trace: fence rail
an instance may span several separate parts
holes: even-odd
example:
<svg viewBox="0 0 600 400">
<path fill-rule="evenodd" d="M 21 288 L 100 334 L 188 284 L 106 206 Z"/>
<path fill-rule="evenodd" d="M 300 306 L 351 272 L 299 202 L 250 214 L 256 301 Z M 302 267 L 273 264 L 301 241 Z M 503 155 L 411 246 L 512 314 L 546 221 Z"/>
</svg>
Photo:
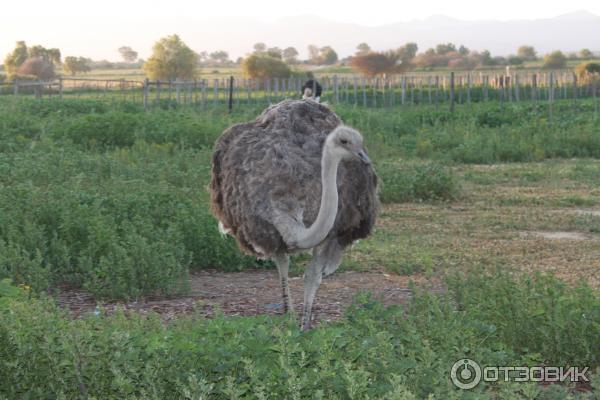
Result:
<svg viewBox="0 0 600 400">
<path fill-rule="evenodd" d="M 598 79 L 579 80 L 573 72 L 557 71 L 542 72 L 520 72 L 507 74 L 493 73 L 412 74 L 370 78 L 358 76 L 350 77 L 331 76 L 318 78 L 323 90 L 322 99 L 333 104 L 339 103 L 367 107 L 392 107 L 398 105 L 424 105 L 447 106 L 453 111 L 455 104 L 495 101 L 504 102 L 545 101 L 551 104 L 558 99 L 596 98 L 598 94 Z M 142 103 L 146 109 L 159 106 L 185 104 L 204 108 L 227 105 L 230 109 L 245 104 L 269 104 L 288 98 L 299 98 L 305 78 L 276 78 L 254 79 L 228 77 L 219 79 L 205 79 L 182 81 L 136 81 L 121 79 L 106 80 L 79 78 L 61 78 L 49 81 L 19 81 L 0 83 L 0 95 L 11 96 L 33 95 L 38 98 L 107 98 Z"/>
</svg>

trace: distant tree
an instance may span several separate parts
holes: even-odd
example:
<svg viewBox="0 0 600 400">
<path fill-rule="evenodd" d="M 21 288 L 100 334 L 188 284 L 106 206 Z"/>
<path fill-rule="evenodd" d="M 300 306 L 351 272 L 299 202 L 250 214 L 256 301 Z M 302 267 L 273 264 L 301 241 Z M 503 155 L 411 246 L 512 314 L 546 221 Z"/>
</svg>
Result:
<svg viewBox="0 0 600 400">
<path fill-rule="evenodd" d="M 363 74 L 369 76 L 374 76 L 387 73 L 399 72 L 399 66 L 398 64 L 400 60 L 397 52 L 387 52 L 385 53 L 371 52 L 367 54 L 353 57 L 349 62 L 350 66 L 351 66 L 359 71 Z"/>
<path fill-rule="evenodd" d="M 53 66 L 58 66 L 61 62 L 61 54 L 59 49 L 55 48 L 46 48 L 40 45 L 35 45 L 29 48 L 24 41 L 18 41 L 13 51 L 6 56 L 4 63 L 4 67 L 9 76 L 12 77 L 23 63 L 28 59 L 35 59 L 40 58 L 49 63 L 53 64 Z M 38 62 L 33 63 L 39 66 Z"/>
<path fill-rule="evenodd" d="M 395 51 L 401 63 L 407 66 L 411 64 L 417 53 L 418 49 L 417 44 L 413 42 L 409 42 Z"/>
<path fill-rule="evenodd" d="M 567 63 L 567 59 L 565 55 L 561 51 L 557 50 L 544 56 L 543 68 L 548 69 L 556 69 L 565 68 Z"/>
<path fill-rule="evenodd" d="M 424 68 L 431 68 L 440 65 L 441 61 L 441 57 L 437 55 L 435 49 L 429 47 L 424 53 L 420 54 L 414 59 L 414 63 L 419 67 Z"/>
<path fill-rule="evenodd" d="M 49 48 L 51 49 L 47 49 L 47 54 L 50 61 L 56 66 L 57 66 L 61 64 L 61 53 L 59 49 L 57 48 Z"/>
<path fill-rule="evenodd" d="M 29 58 L 42 58 L 47 61 L 52 63 L 55 65 L 61 65 L 61 54 L 59 49 L 55 48 L 48 49 L 40 45 L 34 45 L 28 49 Z"/>
<path fill-rule="evenodd" d="M 588 62 L 580 64 L 575 68 L 575 72 L 580 82 L 589 83 L 593 81 L 600 82 L 600 63 Z"/>
<path fill-rule="evenodd" d="M 70 75 L 76 75 L 79 73 L 83 73 L 91 71 L 91 60 L 83 57 L 68 56 L 64 59 L 63 68 L 66 73 Z"/>
<path fill-rule="evenodd" d="M 592 59 L 593 57 L 593 53 L 588 49 L 586 48 L 579 51 L 578 55 L 580 59 L 585 60 Z"/>
<path fill-rule="evenodd" d="M 338 56 L 334 49 L 329 46 L 325 46 L 321 48 L 320 47 L 319 52 L 320 64 L 328 65 L 335 64 L 338 60 Z"/>
<path fill-rule="evenodd" d="M 282 51 L 280 48 L 276 47 L 272 47 L 267 49 L 266 54 L 270 56 L 275 58 L 282 59 Z"/>
<path fill-rule="evenodd" d="M 4 61 L 4 67 L 9 77 L 9 78 L 16 73 L 17 69 L 29 58 L 27 44 L 23 41 L 18 41 L 13 51 L 7 55 Z"/>
<path fill-rule="evenodd" d="M 518 57 L 526 61 L 533 61 L 537 59 L 537 54 L 535 49 L 533 46 L 523 45 L 518 48 L 517 53 L 517 57 Z"/>
<path fill-rule="evenodd" d="M 458 48 L 458 53 L 462 56 L 468 56 L 470 52 L 470 50 L 466 47 L 464 45 L 460 45 L 459 50 Z"/>
<path fill-rule="evenodd" d="M 203 65 L 204 64 L 208 61 L 209 57 L 207 51 L 202 51 L 199 53 L 197 53 L 197 60 L 199 65 Z"/>
<path fill-rule="evenodd" d="M 439 55 L 444 55 L 447 53 L 456 51 L 456 47 L 454 44 L 450 43 L 445 43 L 447 44 L 438 44 L 436 47 L 436 53 Z"/>
<path fill-rule="evenodd" d="M 494 59 L 493 59 L 489 50 L 483 50 L 480 54 L 480 65 L 485 66 L 490 66 L 494 65 Z"/>
<path fill-rule="evenodd" d="M 284 61 L 289 64 L 295 64 L 299 61 L 298 60 L 297 58 L 299 54 L 297 50 L 293 47 L 288 47 L 284 49 L 282 54 L 283 58 Z"/>
<path fill-rule="evenodd" d="M 226 64 L 229 60 L 229 53 L 223 50 L 218 50 L 209 54 L 210 59 L 217 63 L 222 64 Z"/>
<path fill-rule="evenodd" d="M 255 53 L 262 53 L 266 52 L 267 48 L 266 44 L 261 42 L 257 42 L 259 43 L 254 44 L 253 48 Z"/>
<path fill-rule="evenodd" d="M 283 78 L 287 78 L 291 76 L 291 69 L 280 59 L 272 57 L 266 54 L 258 54 L 254 53 L 244 59 L 241 64 L 243 73 L 250 78 L 261 79 L 273 77 Z"/>
<path fill-rule="evenodd" d="M 500 66 L 505 65 L 509 62 L 507 60 L 505 57 L 501 56 L 494 56 L 492 60 L 492 65 Z"/>
<path fill-rule="evenodd" d="M 182 41 L 178 35 L 171 35 L 158 40 L 153 47 L 153 53 L 149 59 L 143 64 L 143 69 L 148 76 L 152 79 L 160 79 L 173 80 L 178 78 L 185 79 L 192 79 L 195 75 L 197 55 Z"/>
<path fill-rule="evenodd" d="M 363 42 L 356 46 L 357 51 L 355 53 L 356 56 L 360 56 L 368 54 L 371 50 L 370 46 L 367 43 Z"/>
<path fill-rule="evenodd" d="M 118 49 L 118 50 L 121 56 L 125 62 L 131 63 L 136 61 L 138 57 L 138 53 L 128 46 L 123 46 Z"/>
<path fill-rule="evenodd" d="M 456 57 L 454 58 L 450 58 L 447 64 L 447 66 L 453 69 L 468 70 L 473 68 L 474 67 L 470 64 L 470 60 L 466 57 Z"/>
<path fill-rule="evenodd" d="M 507 59 L 507 63 L 510 65 L 515 66 L 521 65 L 524 63 L 524 59 L 518 56 L 514 55 L 509 55 Z"/>
<path fill-rule="evenodd" d="M 320 63 L 319 50 L 318 46 L 311 44 L 309 45 L 308 46 L 308 59 L 309 63 L 314 64 L 318 64 Z"/>
<path fill-rule="evenodd" d="M 109 61 L 105 59 L 97 61 L 93 61 L 89 66 L 93 69 L 112 69 L 118 66 L 117 65 L 117 64 Z"/>
<path fill-rule="evenodd" d="M 53 63 L 41 57 L 33 57 L 27 59 L 21 64 L 17 70 L 17 75 L 22 76 L 28 76 L 34 77 L 41 80 L 48 80 L 56 77 Z"/>
</svg>

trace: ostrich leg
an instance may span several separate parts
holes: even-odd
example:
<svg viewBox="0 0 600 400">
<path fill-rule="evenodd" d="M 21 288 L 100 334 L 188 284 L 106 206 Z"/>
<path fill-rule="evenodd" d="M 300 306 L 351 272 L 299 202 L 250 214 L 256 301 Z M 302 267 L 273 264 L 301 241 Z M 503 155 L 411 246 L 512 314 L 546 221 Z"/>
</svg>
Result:
<svg viewBox="0 0 600 400">
<path fill-rule="evenodd" d="M 314 248 L 313 253 L 313 258 L 305 271 L 304 288 L 304 295 L 303 312 L 301 325 L 301 329 L 305 331 L 309 329 L 311 324 L 312 308 L 316 294 L 321 282 L 324 273 L 328 275 L 337 269 L 341 262 L 342 256 L 342 251 L 335 238 L 325 242 L 319 246 Z"/>
<path fill-rule="evenodd" d="M 282 287 L 282 293 L 285 313 L 293 313 L 294 311 L 291 295 L 289 287 L 288 277 L 289 267 L 289 256 L 286 254 L 278 254 L 273 257 L 273 261 L 275 262 L 278 269 L 280 279 Z"/>
</svg>

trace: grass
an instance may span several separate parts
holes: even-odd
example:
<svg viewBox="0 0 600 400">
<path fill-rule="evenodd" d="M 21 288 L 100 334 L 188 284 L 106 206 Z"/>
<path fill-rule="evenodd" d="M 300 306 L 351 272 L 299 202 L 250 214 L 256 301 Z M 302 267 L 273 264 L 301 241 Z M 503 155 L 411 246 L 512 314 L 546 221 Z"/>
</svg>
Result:
<svg viewBox="0 0 600 400">
<path fill-rule="evenodd" d="M 144 72 L 138 68 L 130 69 L 95 69 L 80 76 L 92 79 L 120 79 L 137 80 L 142 81 L 145 77 Z M 303 71 L 310 71 L 318 77 L 331 75 L 335 74 L 339 76 L 352 76 L 356 75 L 355 71 L 350 67 L 341 65 L 327 66 L 317 66 L 295 65 L 294 68 Z M 242 76 L 242 72 L 239 66 L 231 67 L 208 67 L 198 68 L 197 72 L 200 79 L 216 79 L 233 75 L 237 77 Z M 529 61 L 520 66 L 511 66 L 511 70 L 537 70 L 541 69 L 543 62 L 539 61 Z M 446 67 L 438 67 L 424 71 L 414 71 L 418 74 L 424 74 L 447 73 L 453 69 Z M 487 67 L 480 70 L 485 72 L 504 72 L 507 66 L 498 66 L 494 67 Z M 567 60 L 567 68 L 573 68 L 583 62 L 583 60 Z M 586 61 L 594 62 L 600 62 L 599 58 Z"/>
<path fill-rule="evenodd" d="M 518 270 L 552 272 L 565 281 L 574 283 L 584 281 L 599 289 L 600 283 L 595 272 L 600 268 L 600 256 L 597 233 L 600 217 L 583 213 L 587 209 L 598 210 L 600 206 L 600 193 L 596 171 L 600 171 L 600 163 L 596 160 L 553 160 L 537 163 L 516 163 L 493 165 L 457 165 L 450 168 L 461 184 L 461 197 L 455 202 L 392 204 L 384 205 L 373 239 L 362 241 L 353 247 L 343 266 L 352 269 L 377 268 L 403 274 L 423 273 L 429 276 L 436 276 L 450 271 L 467 269 L 473 265 L 489 266 L 508 265 Z M 590 240 L 546 240 L 527 237 L 526 232 L 557 232 L 567 231 L 593 235 Z M 580 199 L 586 199 L 583 206 Z"/>
<path fill-rule="evenodd" d="M 72 320 L 46 300 L 26 300 L 27 292 L 0 283 L 0 382 L 12 382 L 0 385 L 0 395 L 9 398 L 95 398 L 154 399 L 206 398 L 223 399 L 285 398 L 414 399 L 420 398 L 535 399 L 567 398 L 592 399 L 594 394 L 573 392 L 567 385 L 546 389 L 533 383 L 482 383 L 471 391 L 459 391 L 450 384 L 449 371 L 455 361 L 466 356 L 484 365 L 563 365 L 598 366 L 600 361 L 594 347 L 599 333 L 600 303 L 588 287 L 571 288 L 550 277 L 539 276 L 523 281 L 516 280 L 509 272 L 500 269 L 488 274 L 475 270 L 468 275 L 455 275 L 447 279 L 448 291 L 443 297 L 418 291 L 408 309 L 385 308 L 365 296 L 361 297 L 339 322 L 320 326 L 307 333 L 299 332 L 294 322 L 281 318 L 216 318 L 210 321 L 199 318 L 183 318 L 168 327 L 155 318 L 126 317 L 120 314 L 110 317 L 92 316 L 82 320 Z M 591 384 L 598 389 L 597 374 Z"/>
<path fill-rule="evenodd" d="M 212 144 L 223 129 L 236 122 L 251 120 L 261 108 L 241 106 L 231 114 L 220 108 L 205 110 L 179 107 L 144 112 L 139 105 L 92 100 L 45 101 L 0 99 L 0 280 L 0 333 L 0 398 L 345 398 L 409 399 L 413 398 L 532 399 L 594 398 L 594 393 L 576 393 L 570 386 L 505 383 L 480 385 L 474 392 L 457 392 L 448 379 L 450 366 L 465 355 L 489 365 L 600 365 L 595 345 L 599 327 L 598 282 L 600 217 L 583 212 L 600 208 L 600 131 L 592 102 L 557 102 L 552 113 L 536 104 L 502 105 L 494 103 L 458 107 L 455 114 L 433 108 L 364 109 L 339 105 L 335 109 L 345 122 L 363 131 L 369 153 L 382 180 L 381 195 L 384 204 L 373 236 L 356 244 L 346 255 L 342 268 L 376 270 L 444 281 L 445 295 L 432 295 L 417 287 L 409 308 L 386 308 L 364 297 L 339 322 L 323 325 L 303 335 L 294 323 L 282 318 L 181 318 L 167 327 L 158 318 L 120 315 L 72 320 L 43 295 L 61 282 L 85 289 L 98 298 L 113 299 L 185 293 L 189 269 L 216 268 L 227 271 L 272 266 L 241 255 L 232 240 L 222 239 L 208 210 L 207 192 Z M 530 233 L 573 231 L 587 236 L 588 240 L 546 240 Z M 598 390 L 597 372 L 592 387 Z"/>
<path fill-rule="evenodd" d="M 262 265 L 239 254 L 232 240 L 223 241 L 217 232 L 206 201 L 211 147 L 220 132 L 232 123 L 249 120 L 260 111 L 256 107 L 241 108 L 231 115 L 218 108 L 198 112 L 186 106 L 146 113 L 138 105 L 90 100 L 40 101 L 5 99 L 0 104 L 0 185 L 0 249 L 0 275 L 43 291 L 63 282 L 86 289 L 101 298 L 133 298 L 150 294 L 176 294 L 186 290 L 188 268 L 216 267 L 227 271 Z M 499 208 L 497 214 L 518 212 L 525 207 L 593 207 L 597 205 L 598 163 L 592 160 L 557 162 L 555 158 L 539 164 L 515 163 L 555 157 L 600 156 L 600 137 L 589 102 L 574 108 L 572 103 L 556 105 L 565 111 L 549 121 L 546 113 L 532 105 L 499 108 L 494 103 L 458 109 L 453 115 L 445 111 L 397 108 L 396 112 L 340 106 L 335 108 L 343 119 L 364 132 L 366 143 L 382 179 L 381 200 L 387 204 L 374 240 L 363 241 L 349 259 L 348 266 L 375 265 L 396 273 L 436 272 L 446 262 L 455 263 L 445 241 L 461 239 L 462 232 L 434 235 L 393 221 L 406 219 L 395 204 L 403 202 L 432 202 L 439 222 L 452 215 L 445 210 L 457 200 L 477 213 L 484 211 L 478 204 Z M 513 162 L 504 166 L 483 167 L 470 163 L 495 163 L 504 161 Z M 545 227 L 532 224 L 519 230 L 539 230 Z M 587 232 L 594 232 L 596 223 L 591 221 Z M 473 229 L 464 232 L 465 240 L 470 236 Z M 410 255 L 397 258 L 396 253 Z"/>
</svg>

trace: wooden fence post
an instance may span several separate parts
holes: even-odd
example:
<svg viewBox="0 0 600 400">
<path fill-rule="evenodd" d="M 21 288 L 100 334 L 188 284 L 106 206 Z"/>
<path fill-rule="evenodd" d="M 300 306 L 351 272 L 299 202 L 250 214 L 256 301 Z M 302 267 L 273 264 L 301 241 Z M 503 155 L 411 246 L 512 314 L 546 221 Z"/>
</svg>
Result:
<svg viewBox="0 0 600 400">
<path fill-rule="evenodd" d="M 19 92 L 19 80 L 15 78 L 13 83 L 14 87 L 13 92 L 15 96 L 18 96 Z"/>
<path fill-rule="evenodd" d="M 454 112 L 455 104 L 454 105 L 455 99 L 454 100 L 455 95 L 454 91 L 455 79 L 455 75 L 453 71 L 450 74 L 450 112 Z"/>
<path fill-rule="evenodd" d="M 34 86 L 35 97 L 36 99 L 40 99 L 41 97 L 42 81 L 40 80 L 38 80 Z"/>
<path fill-rule="evenodd" d="M 432 83 L 432 77 L 430 74 L 428 77 L 427 84 L 427 88 L 429 105 L 433 104 L 432 103 L 432 91 L 431 93 L 432 87 L 431 89 Z"/>
<path fill-rule="evenodd" d="M 362 86 L 363 102 L 363 106 L 366 107 L 367 107 L 367 103 L 366 86 L 366 81 L 364 77 L 362 79 Z"/>
<path fill-rule="evenodd" d="M 161 86 L 161 82 L 162 81 L 158 80 L 156 82 L 156 102 L 159 106 L 160 108 L 160 102 Z"/>
<path fill-rule="evenodd" d="M 335 104 L 339 103 L 338 83 L 338 77 L 339 76 L 335 75 L 333 77 L 333 103 Z"/>
<path fill-rule="evenodd" d="M 214 79 L 213 94 L 213 106 L 215 106 L 216 108 L 218 101 L 218 97 L 219 81 L 218 79 Z"/>
<path fill-rule="evenodd" d="M 149 88 L 149 79 L 147 78 L 145 78 L 143 88 L 143 102 L 144 110 L 146 111 L 148 110 L 148 106 Z"/>
<path fill-rule="evenodd" d="M 549 109 L 549 117 L 551 120 L 552 116 L 552 109 L 554 97 L 554 77 L 553 72 L 550 72 L 549 77 L 548 97 Z"/>
<path fill-rule="evenodd" d="M 59 99 L 63 100 L 63 78 L 61 77 L 59 77 Z"/>
<path fill-rule="evenodd" d="M 592 95 L 594 100 L 595 118 L 596 119 L 598 119 L 598 111 L 599 107 L 597 99 L 598 84 L 598 80 L 594 79 L 593 81 L 592 79 Z"/>
<path fill-rule="evenodd" d="M 233 93 L 234 77 L 232 76 L 230 76 L 229 83 L 229 91 L 228 108 L 230 114 L 232 112 L 233 102 Z"/>
<path fill-rule="evenodd" d="M 439 87 L 440 83 L 439 80 L 439 76 L 436 75 L 435 78 L 435 83 L 434 98 L 436 109 L 438 108 L 439 102 Z"/>
<path fill-rule="evenodd" d="M 404 105 L 405 105 L 406 99 L 406 77 L 404 76 L 402 76 L 401 81 L 401 104 Z"/>
<path fill-rule="evenodd" d="M 578 81 L 577 76 L 574 72 L 573 75 L 573 98 L 574 104 L 576 104 L 577 98 L 577 93 Z"/>
<path fill-rule="evenodd" d="M 472 80 L 471 75 L 469 72 L 467 75 L 467 103 L 470 104 L 471 104 L 471 96 Z"/>
<path fill-rule="evenodd" d="M 486 75 L 483 77 L 484 81 L 484 86 L 483 90 L 484 102 L 488 102 L 489 98 L 489 94 L 488 90 L 489 84 L 489 75 Z"/>
</svg>

